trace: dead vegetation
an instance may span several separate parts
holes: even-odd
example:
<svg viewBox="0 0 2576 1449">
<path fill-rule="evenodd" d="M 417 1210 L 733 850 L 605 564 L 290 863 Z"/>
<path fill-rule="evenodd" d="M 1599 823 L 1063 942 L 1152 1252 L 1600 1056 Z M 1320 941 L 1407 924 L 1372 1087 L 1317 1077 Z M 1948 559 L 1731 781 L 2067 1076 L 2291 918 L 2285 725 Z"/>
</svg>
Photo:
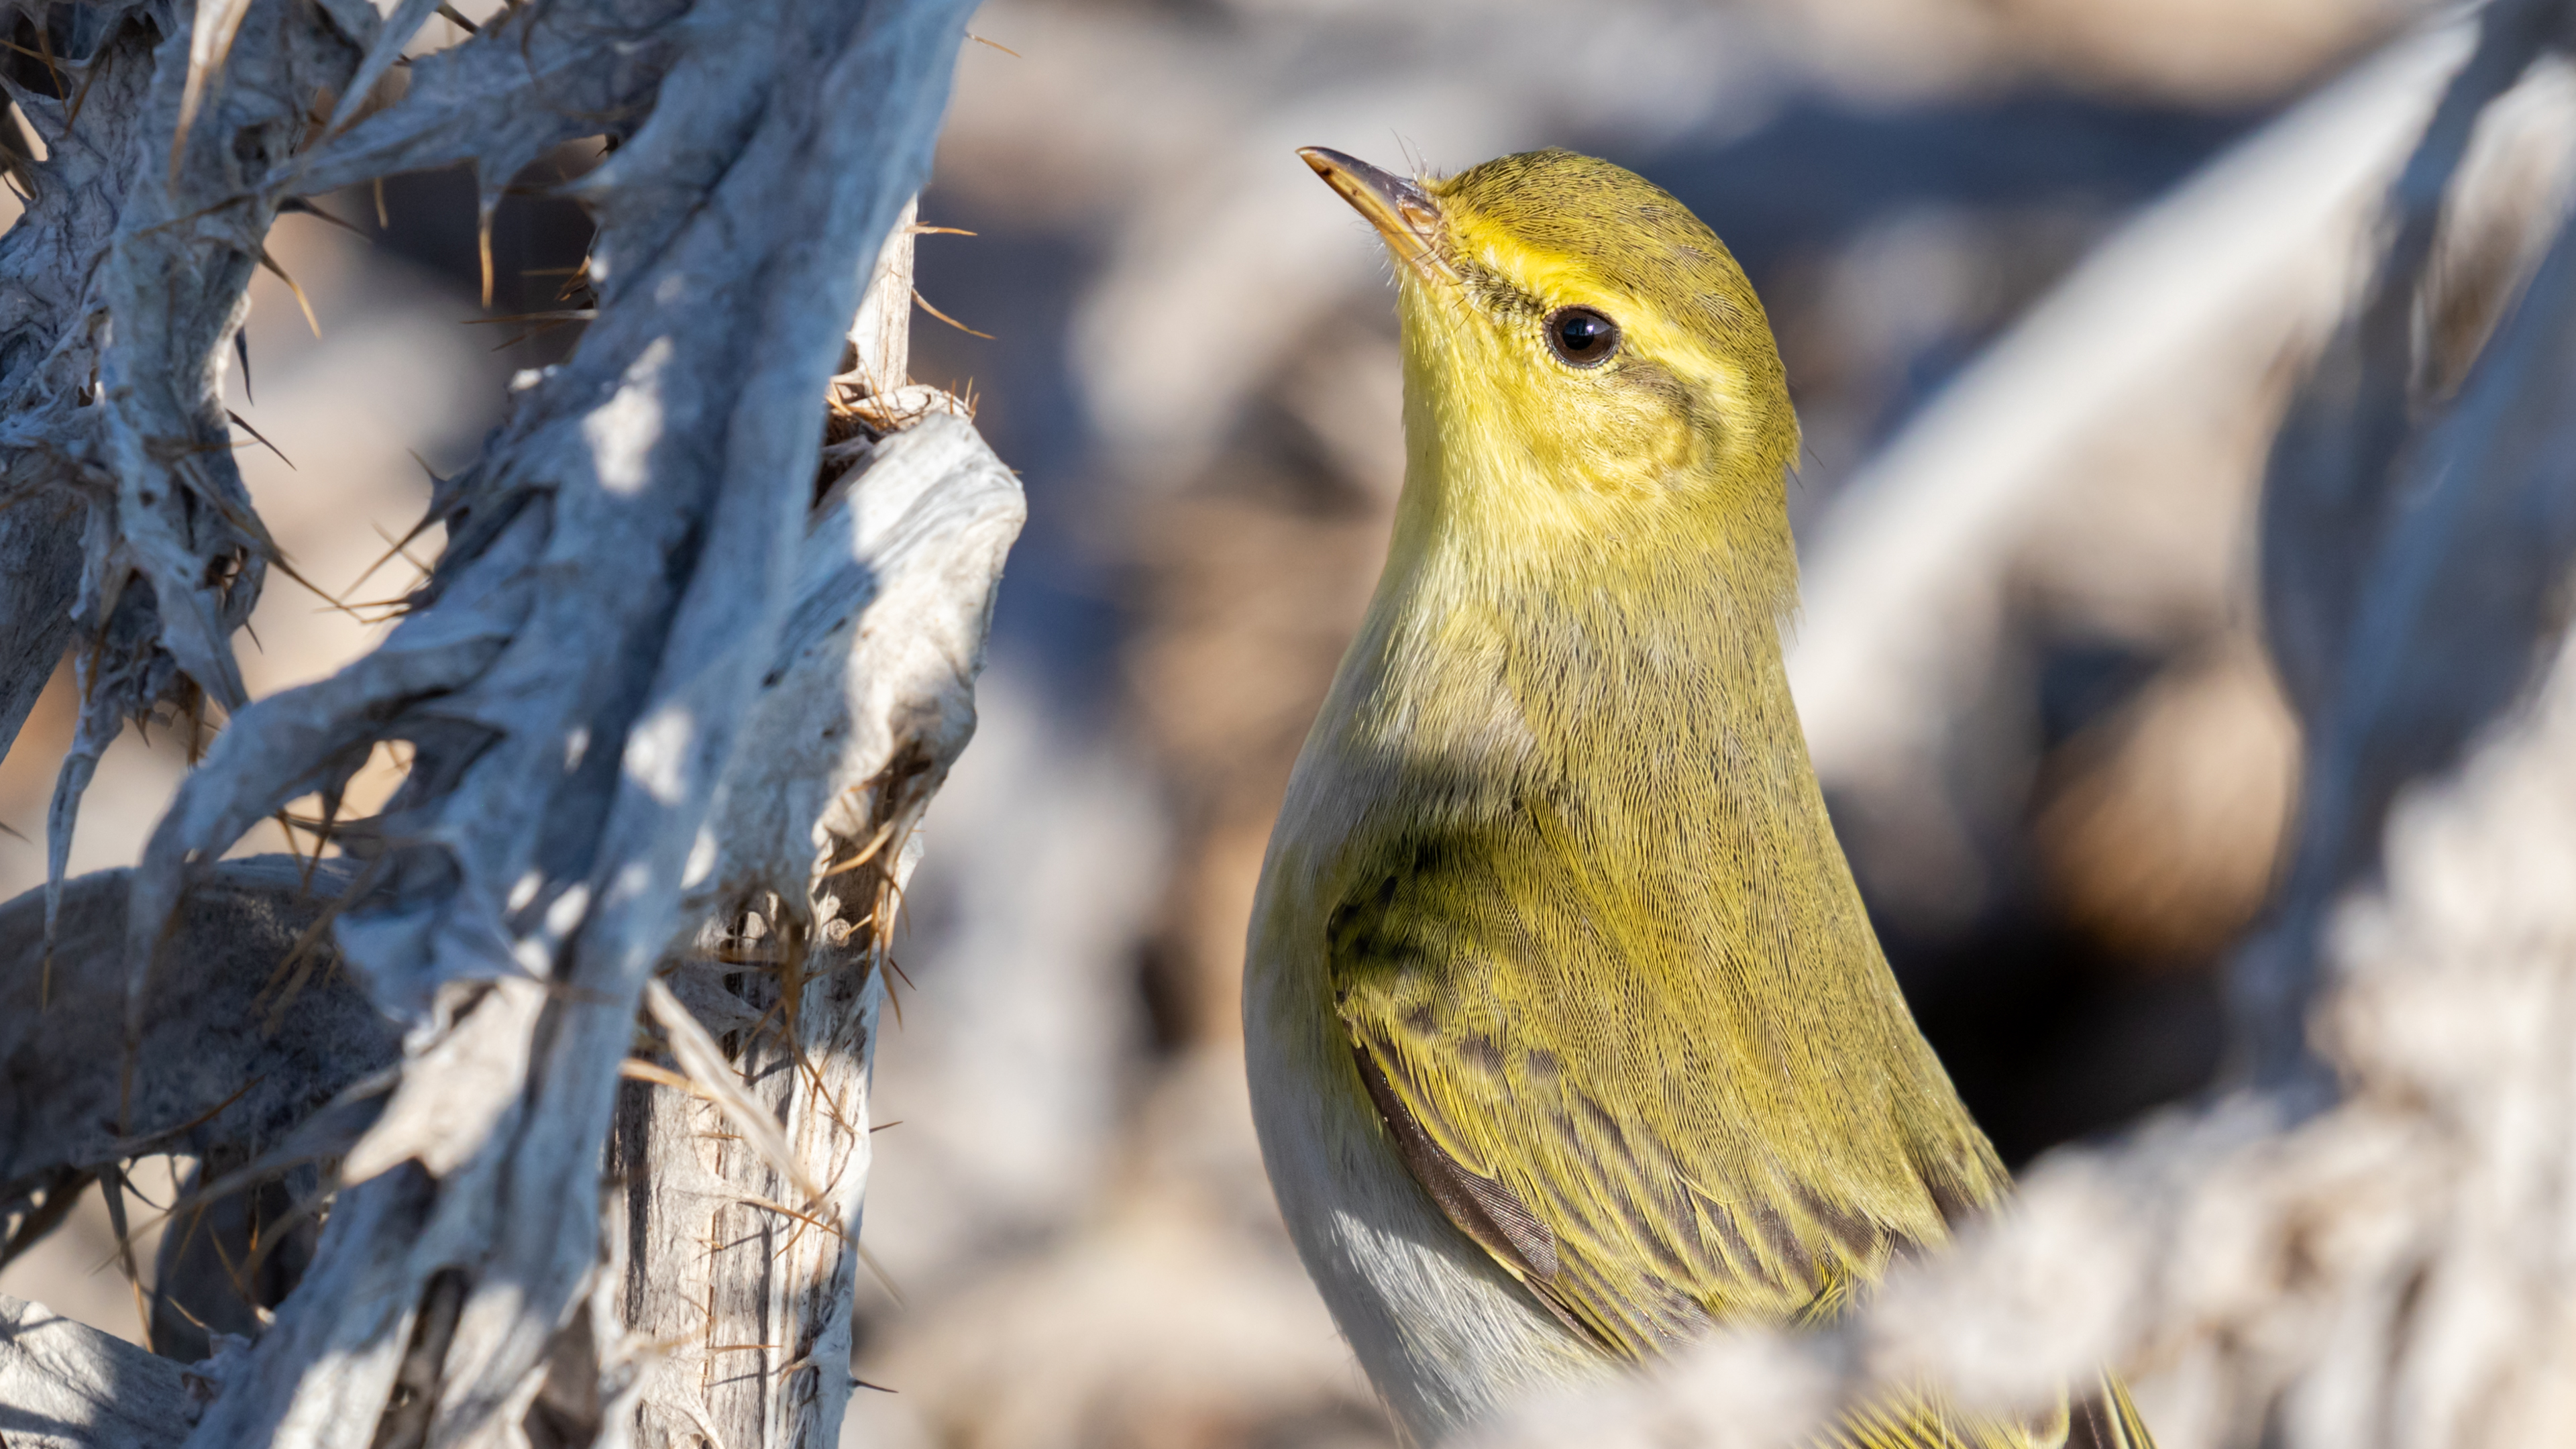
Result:
<svg viewBox="0 0 2576 1449">
<path fill-rule="evenodd" d="M 70 640 L 84 705 L 52 819 L 55 887 L 11 909 L 8 1133 L 0 1196 L 12 1252 L 41 1237 L 89 1180 L 117 1189 L 135 1155 L 178 1151 L 196 1163 L 163 1251 L 157 1308 L 190 1369 L 13 1307 L 5 1431 L 12 1443 L 577 1444 L 595 1441 L 829 1445 L 846 1399 L 850 1286 L 868 1154 L 865 1078 L 915 824 L 968 735 L 990 593 L 1021 515 L 1017 486 L 950 402 L 908 389 L 901 331 L 851 325 L 910 305 L 908 202 L 925 174 L 967 8 L 959 3 L 772 3 L 710 13 L 656 0 L 539 0 L 505 8 L 448 47 L 416 47 L 432 3 L 11 4 L 9 87 L 45 154 L 13 166 L 27 209 L 0 257 L 0 548 L 9 582 L 9 732 Z M 469 468 L 437 482 L 429 517 L 447 543 L 376 649 L 330 678 L 250 701 L 230 641 L 264 581 L 292 573 L 241 489 L 220 389 L 272 220 L 311 197 L 395 172 L 470 162 L 481 194 L 487 300 L 493 206 L 536 159 L 580 137 L 604 137 L 600 164 L 561 184 L 600 227 L 562 316 L 585 325 L 572 356 L 515 384 L 509 417 Z M 60 882 L 71 824 L 99 753 L 125 720 L 207 707 L 222 727 L 134 871 Z M 322 859 L 220 861 L 251 826 L 310 798 L 292 822 Z M 351 780 L 390 747 L 403 773 L 381 808 L 350 819 Z"/>
</svg>

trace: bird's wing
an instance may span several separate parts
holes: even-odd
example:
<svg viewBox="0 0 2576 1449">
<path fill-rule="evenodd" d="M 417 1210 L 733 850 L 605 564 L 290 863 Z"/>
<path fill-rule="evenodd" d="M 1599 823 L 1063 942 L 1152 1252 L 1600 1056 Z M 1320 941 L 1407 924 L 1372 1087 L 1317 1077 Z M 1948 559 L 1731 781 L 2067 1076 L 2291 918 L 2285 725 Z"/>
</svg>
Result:
<svg viewBox="0 0 2576 1449">
<path fill-rule="evenodd" d="M 2000 1169 L 1962 1114 L 1953 1128 L 1922 1129 L 1919 1119 L 1959 1113 L 1944 1081 L 1932 1108 L 1849 1067 L 1884 1052 L 1867 1043 L 1823 1042 L 1849 1074 L 1832 1082 L 1833 1105 L 1793 1101 L 1757 1088 L 1780 1063 L 1739 1036 L 1697 1032 L 1675 1018 L 1786 1011 L 1779 1001 L 1716 1000 L 1669 986 L 1686 973 L 1639 971 L 1637 920 L 1676 913 L 1610 900 L 1535 809 L 1517 839 L 1488 831 L 1407 838 L 1373 850 L 1327 919 L 1331 986 L 1359 1076 L 1402 1159 L 1445 1214 L 1561 1320 L 1617 1355 L 1643 1359 L 1724 1321 L 1816 1323 L 1832 1316 L 1907 1243 L 1940 1240 L 1949 1214 L 2001 1191 Z M 2096 1391 L 2036 1423 L 1968 1418 L 1931 1392 L 1904 1392 L 1849 1412 L 1818 1449 L 2153 1449 L 2121 1384 L 2106 1374 Z M 1921 1145 L 1946 1129 L 1967 1133 L 1950 1152 Z M 1798 1135 L 1816 1118 L 1843 1153 Z M 1828 1017 L 1868 1009 L 1847 1001 L 1828 1003 Z"/>
<path fill-rule="evenodd" d="M 1481 834 L 1407 839 L 1374 851 L 1331 913 L 1327 930 L 1336 1011 L 1349 1032 L 1358 1074 L 1406 1163 L 1446 1214 L 1564 1321 L 1622 1356 L 1646 1357 L 1724 1320 L 1811 1322 L 1836 1310 L 1854 1284 L 1876 1278 L 1899 1245 L 1942 1238 L 1964 1168 L 1921 1160 L 1906 1123 L 1923 1114 L 1914 1098 L 1869 1075 L 1881 1051 L 1792 1027 L 1766 1042 L 1776 1004 L 1748 997 L 1747 975 L 1696 964 L 1656 971 L 1644 957 L 1672 946 L 1639 936 L 1655 921 L 1691 913 L 1670 903 L 1606 904 L 1575 854 L 1550 844 L 1544 819 Z"/>
</svg>

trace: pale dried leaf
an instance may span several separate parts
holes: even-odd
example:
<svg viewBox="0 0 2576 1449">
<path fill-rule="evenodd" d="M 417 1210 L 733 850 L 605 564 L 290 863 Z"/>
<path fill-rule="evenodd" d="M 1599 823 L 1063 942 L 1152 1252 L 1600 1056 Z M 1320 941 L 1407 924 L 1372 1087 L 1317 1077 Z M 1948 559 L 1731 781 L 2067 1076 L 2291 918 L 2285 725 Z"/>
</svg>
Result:
<svg viewBox="0 0 2576 1449">
<path fill-rule="evenodd" d="M 196 1410 L 177 1364 L 32 1303 L 0 1295 L 0 1436 L 14 1449 L 168 1449 L 183 1442 Z"/>
</svg>

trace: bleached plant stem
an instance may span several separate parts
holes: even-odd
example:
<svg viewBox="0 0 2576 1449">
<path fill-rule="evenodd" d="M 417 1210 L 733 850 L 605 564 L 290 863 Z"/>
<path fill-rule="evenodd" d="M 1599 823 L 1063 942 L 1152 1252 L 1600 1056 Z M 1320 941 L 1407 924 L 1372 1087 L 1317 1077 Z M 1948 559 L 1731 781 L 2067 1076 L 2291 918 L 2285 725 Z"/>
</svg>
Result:
<svg viewBox="0 0 2576 1449">
<path fill-rule="evenodd" d="M 675 1372 L 641 1322 L 680 1276 L 629 1272 L 665 1244 L 649 1235 L 613 1265 L 602 1219 L 630 1220 L 602 1159 L 650 979 L 700 928 L 800 943 L 765 1029 L 725 1023 L 731 1058 L 798 1157 L 760 1194 L 808 1231 L 783 1256 L 769 1324 L 804 1347 L 765 1361 L 752 1400 L 704 1394 L 738 1446 L 827 1441 L 846 1393 L 847 1291 L 865 1149 L 865 1035 L 910 826 L 972 727 L 971 680 L 1018 493 L 962 419 L 934 418 L 841 460 L 857 476 L 816 509 L 825 399 L 872 266 L 924 178 L 967 9 L 964 0 L 544 0 L 508 8 L 471 39 L 409 63 L 402 97 L 369 115 L 360 103 L 436 7 L 406 0 L 384 16 L 360 0 L 111 0 L 28 12 L 67 44 L 62 96 L 21 96 L 52 156 L 5 254 L 12 367 L 0 413 L 0 504 L 49 493 L 82 503 L 88 706 L 55 825 L 64 839 L 89 760 L 125 715 L 206 695 L 236 714 L 163 821 L 130 885 L 121 950 L 66 965 L 124 980 L 118 1132 L 143 1133 L 160 1067 L 144 1055 L 190 893 L 247 827 L 299 795 L 336 796 L 379 742 L 408 742 L 414 767 L 382 815 L 335 831 L 355 863 L 331 927 L 348 969 L 406 1034 L 400 1066 L 354 1142 L 313 1269 L 255 1345 L 207 1369 L 215 1391 L 192 1442 L 407 1446 L 590 1440 L 652 1401 Z M 449 540 L 436 572 L 383 645 L 333 678 L 244 707 L 228 639 L 275 556 L 231 473 L 217 386 L 269 220 L 285 202 L 396 171 L 473 162 L 485 215 L 528 164 L 561 142 L 605 131 L 621 144 L 569 190 L 598 217 L 591 321 L 570 359 L 517 389 L 510 418 L 432 504 Z M 695 1134 L 620 1165 L 627 1191 L 698 1184 Z M 665 1039 L 707 1075 L 705 1043 L 664 1012 Z M 9 663 L 13 704 L 40 654 Z M 45 619 L 50 593 L 11 604 Z"/>
<path fill-rule="evenodd" d="M 12 1449 L 176 1449 L 193 1408 L 180 1366 L 37 1305 L 0 1296 L 0 1418 Z"/>
<path fill-rule="evenodd" d="M 852 1297 L 869 1154 L 868 1083 L 895 924 L 918 848 L 911 831 L 973 729 L 972 690 L 1001 560 L 1024 514 L 1016 483 L 960 417 L 936 413 L 878 441 L 826 498 L 801 555 L 791 626 L 725 788 L 706 867 L 684 907 L 706 920 L 692 949 L 669 966 L 661 1020 L 686 1085 L 630 1083 L 621 1102 L 613 1161 L 627 1181 L 627 1209 L 620 1229 L 625 1316 L 663 1355 L 641 1390 L 640 1443 L 686 1446 L 712 1425 L 727 1443 L 829 1449 L 847 1400 Z M 709 1077 L 722 1073 L 747 1106 L 708 1101 Z M 741 1124 L 746 1110 L 785 1132 L 775 1147 Z M 668 1013 L 691 1010 L 705 1039 Z"/>
</svg>

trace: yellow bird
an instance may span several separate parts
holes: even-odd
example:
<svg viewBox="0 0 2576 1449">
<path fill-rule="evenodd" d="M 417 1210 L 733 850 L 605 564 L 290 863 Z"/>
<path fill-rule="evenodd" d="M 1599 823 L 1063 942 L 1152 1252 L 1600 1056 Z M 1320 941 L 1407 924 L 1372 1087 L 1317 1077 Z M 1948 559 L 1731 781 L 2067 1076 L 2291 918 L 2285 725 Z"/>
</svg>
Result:
<svg viewBox="0 0 2576 1449">
<path fill-rule="evenodd" d="M 2008 1177 L 1915 1025 L 1884 960 L 1829 822 L 1785 678 L 1779 633 L 1797 590 L 1783 480 L 1800 435 L 1761 303 L 1722 242 L 1671 195 L 1615 165 L 1557 150 L 1503 157 L 1444 180 L 1412 180 L 1312 147 L 1303 158 L 1381 232 L 1398 265 L 1407 471 L 1383 578 L 1302 752 L 1271 842 L 1251 928 L 1244 999 L 1250 1079 L 1266 1164 L 1305 1265 L 1409 1438 L 1429 1444 L 1527 1393 L 1655 1357 L 1721 1323 L 1808 1324 L 2008 1190 Z M 1826 1442 L 1847 1446 L 2146 1444 L 2126 1397 L 2111 1379 L 2038 1423 L 1967 1422 L 1924 1385 L 1852 1413 Z"/>
</svg>

